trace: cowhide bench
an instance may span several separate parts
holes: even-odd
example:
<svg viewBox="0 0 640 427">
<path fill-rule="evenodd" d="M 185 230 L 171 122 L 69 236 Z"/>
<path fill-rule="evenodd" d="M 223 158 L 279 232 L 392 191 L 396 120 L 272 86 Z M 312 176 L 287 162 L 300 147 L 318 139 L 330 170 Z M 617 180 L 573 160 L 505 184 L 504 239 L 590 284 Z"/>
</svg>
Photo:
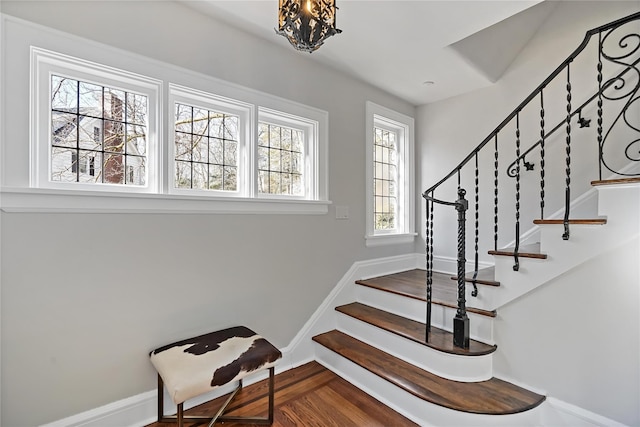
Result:
<svg viewBox="0 0 640 427">
<path fill-rule="evenodd" d="M 274 364 L 282 356 L 281 352 L 268 341 L 248 328 L 240 326 L 214 332 L 166 345 L 151 352 L 150 359 L 158 373 L 158 422 L 166 422 L 177 421 L 178 427 L 183 427 L 185 420 L 210 421 L 210 427 L 217 421 L 244 422 L 252 424 L 272 424 L 274 408 Z M 268 418 L 224 416 L 225 410 L 236 394 L 242 387 L 242 379 L 249 374 L 269 368 Z M 185 416 L 183 405 L 185 401 L 236 380 L 239 386 L 234 390 L 220 409 L 213 417 L 193 416 Z M 173 416 L 164 416 L 163 385 L 166 387 L 173 401 L 177 406 L 177 414 Z"/>
</svg>

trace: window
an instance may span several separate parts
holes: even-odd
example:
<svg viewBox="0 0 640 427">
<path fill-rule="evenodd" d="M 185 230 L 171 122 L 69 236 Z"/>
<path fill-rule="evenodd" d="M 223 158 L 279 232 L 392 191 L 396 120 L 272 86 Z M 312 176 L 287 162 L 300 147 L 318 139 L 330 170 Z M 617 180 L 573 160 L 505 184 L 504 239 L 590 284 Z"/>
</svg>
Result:
<svg viewBox="0 0 640 427">
<path fill-rule="evenodd" d="M 46 204 L 56 211 L 75 210 L 86 211 L 207 212 L 326 213 L 328 209 L 328 116 L 326 112 L 185 70 L 154 63 L 141 68 L 152 75 L 168 76 L 208 90 L 201 90 L 160 80 L 31 46 L 31 115 L 29 191 L 23 191 L 24 184 L 4 193 L 16 194 L 4 199 L 3 209 L 37 209 Z M 138 56 L 134 62 L 145 64 L 147 59 Z M 117 64 L 119 53 L 109 58 Z M 107 194 L 109 199 L 99 200 Z"/>
<path fill-rule="evenodd" d="M 366 232 L 367 246 L 386 244 L 411 242 L 416 234 L 414 221 L 413 130 L 413 118 L 401 114 L 369 102 L 366 104 L 367 172 L 367 228 Z"/>
<path fill-rule="evenodd" d="M 51 150 L 50 181 L 55 182 L 83 182 L 131 185 L 144 185 L 146 180 L 146 135 L 147 97 L 129 92 L 56 75 L 51 75 Z M 125 170 L 136 169 L 137 173 L 124 175 Z"/>
<path fill-rule="evenodd" d="M 281 126 L 260 121 L 258 135 L 258 188 L 260 194 L 274 194 L 299 196 L 303 195 L 302 168 L 304 155 L 303 150 L 304 130 Z"/>
<path fill-rule="evenodd" d="M 258 193 L 260 197 L 299 199 L 316 199 L 322 190 L 319 178 L 319 158 L 320 152 L 318 138 L 320 122 L 314 120 L 265 108 L 259 108 L 259 119 L 257 145 Z"/>
<path fill-rule="evenodd" d="M 31 186 L 41 188 L 76 189 L 96 191 L 112 191 L 157 192 L 158 155 L 157 138 L 157 106 L 161 84 L 156 80 L 44 50 L 32 47 L 32 92 L 34 96 L 32 103 L 32 115 L 33 121 Z"/>
</svg>

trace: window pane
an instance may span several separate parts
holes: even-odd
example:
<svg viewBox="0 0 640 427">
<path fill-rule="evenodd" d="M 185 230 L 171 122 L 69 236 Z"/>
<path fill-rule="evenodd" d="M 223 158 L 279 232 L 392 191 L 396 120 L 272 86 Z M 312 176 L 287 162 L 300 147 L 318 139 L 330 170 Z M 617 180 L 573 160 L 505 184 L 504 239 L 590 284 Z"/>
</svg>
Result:
<svg viewBox="0 0 640 427">
<path fill-rule="evenodd" d="M 224 151 L 223 140 L 215 138 L 211 138 L 209 144 L 209 164 L 224 165 Z"/>
<path fill-rule="evenodd" d="M 130 93 L 126 93 L 126 122 L 131 123 L 145 125 L 147 117 L 147 100 L 146 96 L 135 94 Z"/>
<path fill-rule="evenodd" d="M 73 150 L 54 147 L 52 149 L 51 167 L 52 169 L 52 181 L 67 182 L 77 182 L 77 167 L 78 161 L 77 150 Z"/>
<path fill-rule="evenodd" d="M 224 146 L 224 165 L 236 166 L 238 164 L 237 157 L 237 149 L 238 143 L 233 141 L 227 141 Z"/>
<path fill-rule="evenodd" d="M 102 128 L 103 120 L 89 117 L 80 116 L 79 143 L 80 148 L 95 150 L 102 150 Z"/>
<path fill-rule="evenodd" d="M 78 81 L 56 76 L 52 76 L 51 99 L 51 106 L 52 110 L 57 110 L 72 113 L 77 113 Z"/>
<path fill-rule="evenodd" d="M 181 132 L 192 133 L 192 108 L 181 104 L 176 104 L 176 115 L 175 130 Z"/>
<path fill-rule="evenodd" d="M 207 135 L 208 133 L 209 123 L 208 116 L 208 112 L 209 111 L 197 108 L 193 108 L 193 133 L 197 135 Z"/>
<path fill-rule="evenodd" d="M 124 152 L 124 141 L 125 137 L 124 132 L 124 127 L 123 123 L 119 122 L 108 121 L 104 121 L 103 136 L 104 147 L 104 151 L 110 152 L 114 152 L 119 153 Z"/>
<path fill-rule="evenodd" d="M 233 167 L 224 167 L 224 190 L 235 191 L 237 190 L 237 168 Z"/>
<path fill-rule="evenodd" d="M 191 188 L 191 163 L 182 161 L 176 161 L 176 175 L 175 184 L 177 188 Z"/>
<path fill-rule="evenodd" d="M 145 156 L 147 151 L 146 136 L 146 127 L 137 125 L 127 125 L 127 153 L 133 155 L 138 155 Z"/>
<path fill-rule="evenodd" d="M 57 146 L 73 147 L 74 149 L 77 145 L 77 135 L 76 122 L 77 116 L 72 114 L 52 112 L 52 145 Z"/>
<path fill-rule="evenodd" d="M 125 121 L 125 100 L 126 96 L 124 91 L 114 89 L 110 88 L 105 88 L 104 93 L 104 118 L 117 121 Z"/>
<path fill-rule="evenodd" d="M 107 183 L 116 184 L 124 184 L 124 179 L 125 173 L 124 166 L 124 155 L 120 154 L 104 154 L 103 171 L 103 182 Z"/>
<path fill-rule="evenodd" d="M 395 229 L 395 213 L 397 210 L 397 201 L 395 197 L 397 185 L 397 152 L 396 143 L 397 137 L 396 133 L 380 128 L 374 128 L 374 163 L 373 167 L 374 181 L 374 226 L 376 230 L 391 230 Z"/>
<path fill-rule="evenodd" d="M 99 118 L 103 118 L 102 109 L 102 93 L 103 87 L 97 85 L 81 82 L 79 83 L 79 100 L 80 114 Z"/>
<path fill-rule="evenodd" d="M 218 165 L 211 165 L 209 168 L 209 189 L 216 190 L 224 190 L 223 181 L 223 167 Z"/>
<path fill-rule="evenodd" d="M 102 153 L 97 151 L 89 151 L 79 150 L 79 171 L 78 182 L 84 182 L 91 183 L 102 182 Z"/>
<path fill-rule="evenodd" d="M 239 117 L 202 108 L 180 104 L 176 104 L 175 140 L 176 154 L 176 179 L 184 179 L 186 168 L 182 161 L 192 161 L 191 168 L 191 186 L 187 186 L 185 182 L 180 183 L 176 181 L 175 188 L 189 188 L 205 190 L 232 191 L 237 191 L 238 144 L 237 140 L 238 134 Z"/>
<path fill-rule="evenodd" d="M 196 163 L 194 162 L 192 166 L 192 188 L 197 189 L 208 189 L 208 167 L 206 164 Z"/>
<path fill-rule="evenodd" d="M 200 135 L 193 135 L 192 156 L 192 160 L 195 162 L 199 162 L 208 163 L 208 149 L 207 138 Z"/>
<path fill-rule="evenodd" d="M 138 185 L 145 185 L 146 181 L 146 175 L 145 158 L 140 156 L 127 156 L 127 174 L 126 176 L 127 184 Z"/>
</svg>

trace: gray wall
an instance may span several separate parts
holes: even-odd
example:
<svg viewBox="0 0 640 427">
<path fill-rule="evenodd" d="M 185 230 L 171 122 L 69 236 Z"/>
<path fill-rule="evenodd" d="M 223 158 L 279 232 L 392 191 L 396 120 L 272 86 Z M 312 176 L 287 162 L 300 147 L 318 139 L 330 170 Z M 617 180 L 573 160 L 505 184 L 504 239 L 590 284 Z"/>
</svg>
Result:
<svg viewBox="0 0 640 427">
<path fill-rule="evenodd" d="M 47 2 L 2 1 L 1 11 L 7 14 L 328 111 L 329 115 L 329 197 L 335 205 L 349 205 L 350 220 L 335 221 L 333 206 L 327 215 L 224 215 L 0 213 L 2 232 L 1 248 L 2 404 L 2 426 L 29 426 L 50 422 L 155 388 L 155 376 L 146 352 L 170 340 L 242 323 L 259 331 L 280 348 L 287 345 L 355 260 L 413 252 L 413 244 L 369 249 L 364 246 L 365 185 L 364 181 L 365 101 L 370 100 L 413 117 L 414 106 L 323 66 L 292 49 L 277 47 L 172 2 Z M 11 143 L 28 144 L 27 109 L 18 110 L 19 140 Z M 18 93 L 27 100 L 29 84 L 7 81 L 5 86 L 18 85 Z"/>
</svg>

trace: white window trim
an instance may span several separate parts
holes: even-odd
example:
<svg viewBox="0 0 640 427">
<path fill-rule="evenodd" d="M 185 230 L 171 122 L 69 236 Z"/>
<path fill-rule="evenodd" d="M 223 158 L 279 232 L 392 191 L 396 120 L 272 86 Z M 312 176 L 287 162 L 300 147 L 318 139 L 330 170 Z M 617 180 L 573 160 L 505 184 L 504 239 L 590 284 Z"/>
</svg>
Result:
<svg viewBox="0 0 640 427">
<path fill-rule="evenodd" d="M 252 198 L 252 193 L 250 184 L 252 177 L 250 164 L 251 154 L 251 145 L 255 138 L 255 133 L 252 125 L 255 121 L 255 107 L 251 104 L 174 84 L 169 82 L 168 109 L 169 124 L 168 153 L 168 179 L 166 183 L 167 193 L 172 194 L 190 196 L 225 198 Z M 176 188 L 174 180 L 176 173 L 175 150 L 175 103 L 180 103 L 238 116 L 241 122 L 239 130 L 238 153 L 238 191 L 225 191 L 190 189 Z"/>
<path fill-rule="evenodd" d="M 162 177 L 161 159 L 162 151 L 157 145 L 161 138 L 159 123 L 162 85 L 161 81 L 114 68 L 39 48 L 31 47 L 31 53 L 30 160 L 30 188 L 66 189 L 71 191 L 151 193 L 157 195 Z M 148 101 L 147 120 L 147 177 L 145 186 L 139 186 L 103 183 L 98 184 L 72 182 L 74 183 L 51 181 L 51 110 L 50 106 L 51 78 L 53 74 L 103 86 L 107 86 L 147 96 Z"/>
<path fill-rule="evenodd" d="M 414 119 L 410 117 L 374 103 L 367 100 L 365 109 L 366 117 L 365 121 L 366 153 L 366 226 L 365 242 L 367 247 L 396 244 L 409 243 L 413 242 L 416 235 L 415 226 L 414 190 L 415 186 L 414 161 Z M 399 131 L 400 138 L 398 142 L 398 168 L 400 175 L 398 209 L 398 227 L 394 230 L 376 231 L 374 225 L 374 190 L 373 151 L 374 129 L 377 123 L 381 123 L 385 127 Z"/>
<path fill-rule="evenodd" d="M 136 73 L 126 73 L 133 76 L 154 76 L 148 81 L 157 81 L 160 86 L 157 97 L 158 121 L 156 141 L 161 147 L 155 160 L 158 186 L 157 192 L 142 193 L 121 188 L 99 191 L 94 187 L 82 191 L 74 184 L 73 189 L 34 187 L 32 183 L 38 182 L 41 147 L 34 145 L 38 135 L 35 125 L 28 132 L 30 142 L 27 146 L 29 166 L 35 161 L 37 173 L 32 174 L 32 167 L 26 172 L 24 184 L 21 176 L 14 171 L 10 177 L 5 176 L 4 168 L 0 168 L 2 181 L 0 191 L 0 210 L 7 212 L 156 213 L 313 214 L 327 214 L 330 203 L 328 196 L 328 112 L 186 69 L 44 27 L 26 25 L 25 29 L 33 34 L 33 40 L 40 40 L 41 45 L 53 45 L 56 40 L 60 41 L 57 46 L 67 46 L 62 50 L 75 56 L 68 56 L 64 53 L 52 52 L 48 59 L 54 62 L 56 58 L 81 58 L 87 56 L 95 60 L 127 68 L 129 63 L 135 63 Z M 161 136 L 169 130 L 166 122 L 168 103 L 162 102 L 168 96 L 168 84 L 171 80 L 189 87 L 202 89 L 210 93 L 218 93 L 231 98 L 267 108 L 317 120 L 318 139 L 316 146 L 316 200 L 246 197 L 206 197 L 168 193 L 168 139 Z M 22 76 L 27 75 L 33 98 L 34 84 L 28 67 L 19 66 Z M 39 119 L 43 115 L 30 109 L 29 123 L 48 123 Z M 95 62 L 99 70 L 112 70 Z M 4 137 L 0 149 L 4 154 L 6 141 Z M 5 114 L 0 111 L 0 120 L 5 121 Z M 48 104 L 45 118 L 50 114 Z M 16 25 L 25 25 L 20 20 Z M 30 105 L 35 105 L 32 98 Z"/>
<path fill-rule="evenodd" d="M 257 152 L 253 157 L 255 161 L 253 169 L 255 177 L 253 181 L 255 197 L 267 199 L 300 200 L 317 200 L 319 197 L 318 154 L 319 123 L 314 120 L 262 107 L 261 106 L 258 110 L 258 118 L 257 122 L 263 122 L 280 126 L 303 130 L 305 136 L 303 146 L 304 163 L 303 168 L 304 195 L 302 196 L 259 193 L 257 188 L 258 176 Z"/>
</svg>

